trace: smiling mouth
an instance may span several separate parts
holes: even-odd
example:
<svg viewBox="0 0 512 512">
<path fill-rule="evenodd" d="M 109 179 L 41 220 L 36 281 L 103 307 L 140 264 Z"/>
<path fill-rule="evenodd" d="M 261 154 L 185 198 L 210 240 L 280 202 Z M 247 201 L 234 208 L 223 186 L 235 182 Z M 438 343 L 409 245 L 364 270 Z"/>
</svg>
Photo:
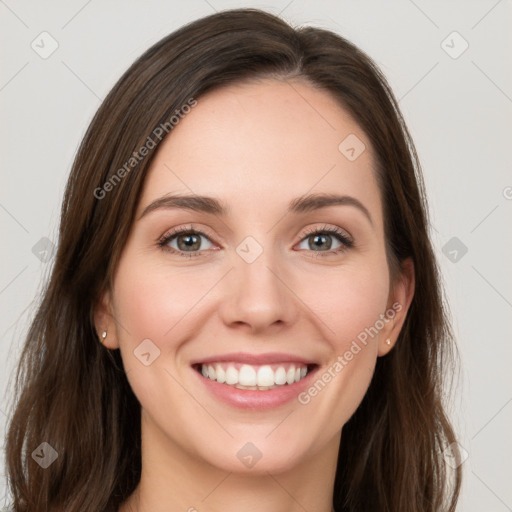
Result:
<svg viewBox="0 0 512 512">
<path fill-rule="evenodd" d="M 245 364 L 237 362 L 214 362 L 210 363 L 198 363 L 193 365 L 193 368 L 205 378 L 215 381 L 220 384 L 224 384 L 231 387 L 244 390 L 261 391 L 266 391 L 292 385 L 302 380 L 312 371 L 316 368 L 317 364 L 289 363 L 284 363 L 257 365 Z"/>
</svg>

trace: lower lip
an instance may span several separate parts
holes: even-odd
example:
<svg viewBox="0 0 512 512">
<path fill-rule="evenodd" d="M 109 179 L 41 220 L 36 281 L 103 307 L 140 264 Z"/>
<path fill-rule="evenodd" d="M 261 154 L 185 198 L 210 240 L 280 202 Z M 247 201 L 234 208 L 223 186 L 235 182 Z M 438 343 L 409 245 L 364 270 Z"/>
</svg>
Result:
<svg viewBox="0 0 512 512">
<path fill-rule="evenodd" d="M 301 380 L 292 384 L 288 384 L 269 390 L 260 391 L 239 389 L 229 385 L 223 384 L 205 377 L 197 371 L 193 370 L 201 381 L 212 394 L 217 398 L 228 405 L 242 409 L 263 410 L 267 410 L 277 408 L 297 399 L 298 396 L 309 384 L 318 367 L 315 367 Z"/>
</svg>

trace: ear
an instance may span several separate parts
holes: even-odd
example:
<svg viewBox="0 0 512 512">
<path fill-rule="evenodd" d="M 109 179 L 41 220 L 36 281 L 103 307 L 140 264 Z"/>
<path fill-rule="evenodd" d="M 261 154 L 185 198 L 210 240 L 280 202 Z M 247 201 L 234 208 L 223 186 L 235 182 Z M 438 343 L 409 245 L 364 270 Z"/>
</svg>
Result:
<svg viewBox="0 0 512 512">
<path fill-rule="evenodd" d="M 385 318 L 385 325 L 379 335 L 378 357 L 388 354 L 394 346 L 405 321 L 408 311 L 414 295 L 415 285 L 414 263 L 410 257 L 402 262 L 400 272 L 395 281 L 391 286 Z M 386 340 L 390 340 L 390 344 L 386 344 Z"/>
<path fill-rule="evenodd" d="M 94 323 L 99 342 L 109 349 L 115 349 L 119 348 L 119 345 L 116 326 L 112 312 L 111 292 L 108 290 L 103 294 L 94 311 Z M 105 337 L 102 336 L 106 333 Z"/>
</svg>

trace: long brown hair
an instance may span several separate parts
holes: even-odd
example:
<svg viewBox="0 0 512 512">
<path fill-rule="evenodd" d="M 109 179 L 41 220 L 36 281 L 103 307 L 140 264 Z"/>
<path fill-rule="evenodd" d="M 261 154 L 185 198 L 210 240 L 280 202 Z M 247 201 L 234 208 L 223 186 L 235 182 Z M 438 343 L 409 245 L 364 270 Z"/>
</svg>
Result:
<svg viewBox="0 0 512 512">
<path fill-rule="evenodd" d="M 59 242 L 52 273 L 26 339 L 15 381 L 15 400 L 5 449 L 9 481 L 15 512 L 69 511 L 114 511 L 134 491 L 141 474 L 140 406 L 127 381 L 119 351 L 106 349 L 98 341 L 91 315 L 102 293 L 111 285 L 112 277 L 129 232 L 147 171 L 163 136 L 157 131 L 193 99 L 198 100 L 205 92 L 230 83 L 261 77 L 299 78 L 330 93 L 357 121 L 373 145 L 384 210 L 385 230 L 390 270 L 397 269 L 406 257 L 414 261 L 416 292 L 395 348 L 386 356 L 378 358 L 375 373 L 365 398 L 343 429 L 336 474 L 333 504 L 337 512 L 425 512 L 454 511 L 460 489 L 461 467 L 448 474 L 442 451 L 456 439 L 443 407 L 445 371 L 454 369 L 454 344 L 445 310 L 439 274 L 428 232 L 427 207 L 418 157 L 392 91 L 374 62 L 353 44 L 331 32 L 313 27 L 293 28 L 278 17 L 256 9 L 239 9 L 221 12 L 186 25 L 153 45 L 126 71 L 103 102 L 90 125 L 74 160 L 62 206 Z M 59 454 L 49 468 L 43 470 L 31 454 L 45 441 Z M 149 150 L 143 159 L 138 152 L 145 145 Z"/>
</svg>

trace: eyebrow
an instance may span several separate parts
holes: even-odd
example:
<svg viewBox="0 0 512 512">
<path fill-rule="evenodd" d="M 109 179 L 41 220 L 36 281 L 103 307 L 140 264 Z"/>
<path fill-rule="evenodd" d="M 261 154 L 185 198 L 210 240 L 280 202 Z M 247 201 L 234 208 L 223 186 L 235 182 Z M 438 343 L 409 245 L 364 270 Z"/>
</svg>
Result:
<svg viewBox="0 0 512 512">
<path fill-rule="evenodd" d="M 171 209 L 176 208 L 189 210 L 222 216 L 228 215 L 231 209 L 222 202 L 215 198 L 206 196 L 173 194 L 164 196 L 157 199 L 144 208 L 139 220 L 149 213 L 158 209 Z M 373 221 L 368 209 L 357 199 L 351 196 L 320 193 L 309 194 L 296 198 L 289 202 L 287 212 L 299 214 L 317 210 L 332 206 L 351 206 L 360 210 L 367 218 L 373 226 Z"/>
</svg>

